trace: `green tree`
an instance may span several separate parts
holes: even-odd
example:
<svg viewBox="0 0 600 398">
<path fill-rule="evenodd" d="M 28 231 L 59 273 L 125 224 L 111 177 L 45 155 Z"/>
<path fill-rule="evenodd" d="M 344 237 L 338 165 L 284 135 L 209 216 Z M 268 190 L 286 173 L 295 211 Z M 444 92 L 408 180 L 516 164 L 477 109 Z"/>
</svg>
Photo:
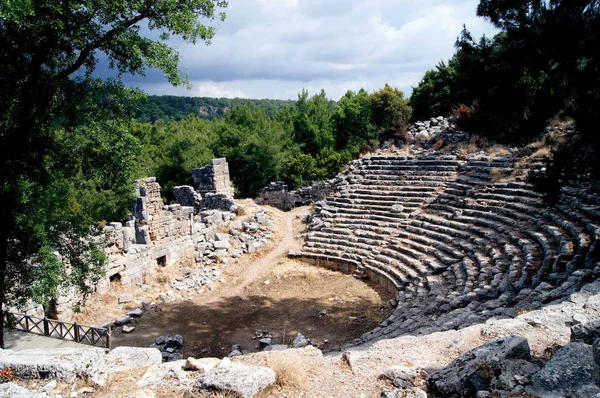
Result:
<svg viewBox="0 0 600 398">
<path fill-rule="evenodd" d="M 454 56 L 447 64 L 442 61 L 433 69 L 426 72 L 423 78 L 413 90 L 410 100 L 410 105 L 413 111 L 412 116 L 413 120 L 427 120 L 432 117 L 445 116 L 451 112 L 453 105 L 456 105 L 456 79 L 454 66 L 456 62 Z"/>
<path fill-rule="evenodd" d="M 408 122 L 411 116 L 411 110 L 407 100 L 404 99 L 404 93 L 397 88 L 392 88 L 388 83 L 380 90 L 375 92 L 371 95 L 372 103 L 372 119 L 373 123 L 381 128 L 387 128 L 398 122 Z"/>
<path fill-rule="evenodd" d="M 387 82 L 383 89 L 371 93 L 372 123 L 379 128 L 380 137 L 391 137 L 397 132 L 407 128 L 411 117 L 412 110 L 404 96 L 403 92 L 397 88 L 392 88 Z"/>
<path fill-rule="evenodd" d="M 31 297 L 44 304 L 55 298 L 58 285 L 68 282 L 86 292 L 87 282 L 97 277 L 104 261 L 100 245 L 90 237 L 90 226 L 100 215 L 87 208 L 84 198 L 89 198 L 89 180 L 108 189 L 128 180 L 127 165 L 133 141 L 127 126 L 128 109 L 134 96 L 116 82 L 92 79 L 100 54 L 104 54 L 110 66 L 120 73 L 142 74 L 149 67 L 161 69 L 171 84 L 187 84 L 187 79 L 178 72 L 178 52 L 166 43 L 170 34 L 177 35 L 187 42 L 210 41 L 216 29 L 204 22 L 225 18 L 218 10 L 227 5 L 225 1 L 211 0 L 128 1 L 88 0 L 59 2 L 48 0 L 29 0 L 0 2 L 0 139 L 3 155 L 0 159 L 0 298 L 0 319 L 3 304 L 12 304 Z M 161 33 L 158 40 L 144 36 L 144 28 Z M 79 150 L 71 151 L 71 142 L 82 143 Z M 0 325 L 0 346 L 4 346 L 2 329 Z M 98 142 L 105 151 L 93 150 Z M 53 253 L 58 251 L 61 261 Z M 113 154 L 113 146 L 119 149 Z"/>
<path fill-rule="evenodd" d="M 304 90 L 299 94 L 294 107 L 295 114 L 293 118 L 294 138 L 296 142 L 300 144 L 304 153 L 313 155 L 319 152 L 323 148 L 333 145 L 334 139 L 332 132 L 332 123 L 331 119 L 335 108 L 335 103 L 327 99 L 326 94 L 324 90 L 310 98 L 308 96 L 308 91 Z"/>
<path fill-rule="evenodd" d="M 335 138 L 338 149 L 351 148 L 356 152 L 363 147 L 373 148 L 373 144 L 375 139 L 376 126 L 372 123 L 372 112 L 371 97 L 366 90 L 361 89 L 356 93 L 350 90 L 341 98 L 337 105 L 333 117 Z"/>
</svg>

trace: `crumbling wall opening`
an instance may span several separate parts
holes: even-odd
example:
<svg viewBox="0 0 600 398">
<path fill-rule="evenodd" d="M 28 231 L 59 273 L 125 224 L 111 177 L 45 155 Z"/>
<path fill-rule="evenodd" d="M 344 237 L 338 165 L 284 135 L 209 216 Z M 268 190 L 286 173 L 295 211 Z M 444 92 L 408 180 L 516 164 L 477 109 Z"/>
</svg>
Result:
<svg viewBox="0 0 600 398">
<path fill-rule="evenodd" d="M 119 273 L 115 273 L 117 274 L 112 275 L 109 277 L 109 281 L 112 283 L 120 283 L 121 281 L 121 274 Z"/>
<path fill-rule="evenodd" d="M 159 257 L 156 259 L 157 263 L 157 265 L 161 267 L 165 267 L 167 264 L 167 259 L 166 255 Z"/>
</svg>

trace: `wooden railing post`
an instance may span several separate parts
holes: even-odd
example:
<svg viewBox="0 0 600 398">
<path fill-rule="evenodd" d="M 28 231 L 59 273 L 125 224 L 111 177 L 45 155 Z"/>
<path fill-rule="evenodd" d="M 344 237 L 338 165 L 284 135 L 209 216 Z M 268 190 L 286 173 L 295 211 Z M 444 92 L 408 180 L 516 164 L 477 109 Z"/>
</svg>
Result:
<svg viewBox="0 0 600 398">
<path fill-rule="evenodd" d="M 50 335 L 49 331 L 49 327 L 48 320 L 45 316 L 43 322 L 44 332 L 44 336 L 48 336 Z"/>
<path fill-rule="evenodd" d="M 111 339 L 112 331 L 112 326 L 108 326 L 107 333 L 107 344 L 106 344 L 108 349 L 111 350 L 112 348 L 112 337 Z"/>
<path fill-rule="evenodd" d="M 25 318 L 26 331 L 28 332 L 30 331 L 29 326 L 29 317 L 26 315 L 24 316 Z"/>
<path fill-rule="evenodd" d="M 75 342 L 79 342 L 79 328 L 76 322 L 73 323 L 74 327 L 74 336 Z"/>
</svg>

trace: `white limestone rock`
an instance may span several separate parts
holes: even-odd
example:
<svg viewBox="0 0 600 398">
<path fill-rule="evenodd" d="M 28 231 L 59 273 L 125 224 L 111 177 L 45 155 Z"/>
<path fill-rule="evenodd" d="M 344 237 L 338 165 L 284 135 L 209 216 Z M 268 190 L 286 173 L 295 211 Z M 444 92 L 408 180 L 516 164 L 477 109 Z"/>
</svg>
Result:
<svg viewBox="0 0 600 398">
<path fill-rule="evenodd" d="M 221 364 L 226 361 L 224 360 L 218 367 L 211 369 L 197 378 L 194 388 L 195 391 L 214 390 L 225 391 L 235 393 L 245 398 L 252 398 L 259 392 L 276 382 L 275 372 L 272 369 L 265 367 L 254 366 L 237 363 L 232 363 L 222 367 Z"/>
</svg>

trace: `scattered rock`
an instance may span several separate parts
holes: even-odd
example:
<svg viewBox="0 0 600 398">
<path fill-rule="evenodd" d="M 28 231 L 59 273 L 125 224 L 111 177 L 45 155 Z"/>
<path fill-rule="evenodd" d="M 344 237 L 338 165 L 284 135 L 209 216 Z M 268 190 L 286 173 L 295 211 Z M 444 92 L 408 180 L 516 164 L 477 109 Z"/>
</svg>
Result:
<svg viewBox="0 0 600 398">
<path fill-rule="evenodd" d="M 595 385 L 595 366 L 592 347 L 589 345 L 581 343 L 570 343 L 558 350 L 554 356 L 545 364 L 541 371 L 533 376 L 533 386 L 530 391 L 544 397 L 579 396 L 591 396 L 596 393 L 600 392 L 600 388 Z"/>
<path fill-rule="evenodd" d="M 128 316 L 125 316 L 118 318 L 114 321 L 114 325 L 117 326 L 122 326 L 129 323 L 133 321 L 132 317 Z"/>
<path fill-rule="evenodd" d="M 51 393 L 55 390 L 57 386 L 57 382 L 56 380 L 52 380 L 43 387 L 43 391 L 47 393 Z"/>
<path fill-rule="evenodd" d="M 131 302 L 133 298 L 134 297 L 130 294 L 124 294 L 118 298 L 118 302 L 119 304 Z"/>
<path fill-rule="evenodd" d="M 591 322 L 582 323 L 575 325 L 571 328 L 571 342 L 582 342 L 590 345 L 594 343 L 594 341 L 600 338 L 600 318 Z"/>
<path fill-rule="evenodd" d="M 140 317 L 142 316 L 144 311 L 140 308 L 136 308 L 135 310 L 128 312 L 128 314 L 126 315 L 133 317 Z"/>
<path fill-rule="evenodd" d="M 142 305 L 142 310 L 145 312 L 147 312 L 151 310 L 152 309 L 152 305 L 151 301 L 145 298 L 144 298 L 141 303 Z"/>
<path fill-rule="evenodd" d="M 135 331 L 135 327 L 126 325 L 125 324 L 122 328 L 122 331 L 125 333 L 131 333 L 134 329 Z"/>
<path fill-rule="evenodd" d="M 300 333 L 298 333 L 294 339 L 292 345 L 295 348 L 302 348 L 308 345 L 309 343 L 308 339 L 303 335 Z"/>
<path fill-rule="evenodd" d="M 413 368 L 409 368 L 401 366 L 391 366 L 385 370 L 382 376 L 390 380 L 392 384 L 396 387 L 404 389 L 414 387 L 414 380 L 417 375 L 417 371 Z"/>
</svg>

